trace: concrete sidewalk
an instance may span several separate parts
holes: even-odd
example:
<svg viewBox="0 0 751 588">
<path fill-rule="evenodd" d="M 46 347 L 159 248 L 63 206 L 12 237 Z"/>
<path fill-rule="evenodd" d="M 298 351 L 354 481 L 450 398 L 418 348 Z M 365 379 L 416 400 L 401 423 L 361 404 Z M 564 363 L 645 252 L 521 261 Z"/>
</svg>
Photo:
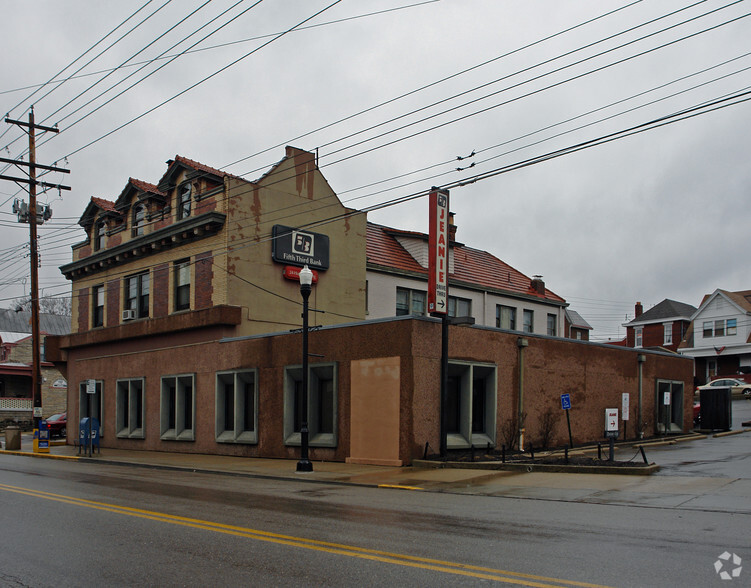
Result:
<svg viewBox="0 0 751 588">
<path fill-rule="evenodd" d="M 673 508 L 745 513 L 751 514 L 751 480 L 744 478 L 684 476 L 561 473 L 506 471 L 467 468 L 457 469 L 448 468 L 394 467 L 349 464 L 337 462 L 314 462 L 314 472 L 300 474 L 296 472 L 296 460 L 269 459 L 142 451 L 129 451 L 106 448 L 90 457 L 78 455 L 78 447 L 54 444 L 48 453 L 33 453 L 30 435 L 22 435 L 22 451 L 4 451 L 0 454 L 103 464 L 124 465 L 205 473 L 301 481 L 312 483 L 355 485 L 376 488 L 440 492 L 481 496 L 500 496 L 514 498 L 604 504 L 640 505 L 646 507 Z"/>
</svg>

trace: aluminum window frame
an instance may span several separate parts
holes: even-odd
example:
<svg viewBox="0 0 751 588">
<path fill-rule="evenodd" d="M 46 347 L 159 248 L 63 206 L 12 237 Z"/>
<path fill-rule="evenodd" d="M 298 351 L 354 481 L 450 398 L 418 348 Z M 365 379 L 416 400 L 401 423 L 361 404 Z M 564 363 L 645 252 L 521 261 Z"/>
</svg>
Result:
<svg viewBox="0 0 751 588">
<path fill-rule="evenodd" d="M 339 389 L 338 374 L 338 364 L 335 362 L 311 364 L 308 366 L 309 370 L 308 410 L 307 415 L 309 434 L 309 446 L 314 447 L 338 447 L 338 393 Z M 299 446 L 301 442 L 301 436 L 299 430 L 295 430 L 295 408 L 299 405 L 297 396 L 302 382 L 302 365 L 284 367 L 284 443 L 288 446 Z M 331 431 L 322 431 L 319 415 L 322 411 L 321 382 L 331 382 L 331 392 L 330 405 Z"/>
<path fill-rule="evenodd" d="M 220 443 L 258 444 L 258 370 L 254 368 L 223 371 L 216 373 L 215 405 L 215 440 Z M 247 388 L 241 389 L 238 384 L 248 384 L 252 384 L 252 417 L 253 421 L 251 430 L 245 426 L 245 418 L 247 407 Z M 232 387 L 232 399 L 233 403 L 232 414 L 233 427 L 229 429 L 226 425 L 227 415 L 227 392 L 226 387 L 231 381 Z"/>
<path fill-rule="evenodd" d="M 116 437 L 121 438 L 145 439 L 146 404 L 145 399 L 145 377 L 135 378 L 117 379 L 116 384 L 116 402 L 115 406 L 116 412 L 115 423 Z M 140 418 L 140 426 L 137 425 Z"/>
<path fill-rule="evenodd" d="M 196 414 L 196 378 L 194 373 L 187 373 L 163 376 L 160 379 L 160 439 L 172 441 L 195 441 Z M 186 398 L 190 398 L 190 426 L 187 426 Z M 168 386 L 174 381 L 174 402 L 171 398 L 171 390 Z M 188 393 L 188 383 L 191 387 Z"/>
</svg>

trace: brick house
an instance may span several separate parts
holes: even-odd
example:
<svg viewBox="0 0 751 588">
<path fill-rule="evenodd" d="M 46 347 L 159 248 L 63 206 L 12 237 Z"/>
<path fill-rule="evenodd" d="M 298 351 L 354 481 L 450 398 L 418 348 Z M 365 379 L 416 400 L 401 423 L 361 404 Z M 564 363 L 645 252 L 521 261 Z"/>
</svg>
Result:
<svg viewBox="0 0 751 588">
<path fill-rule="evenodd" d="M 624 324 L 626 328 L 626 346 L 634 348 L 662 348 L 676 352 L 679 345 L 688 332 L 692 315 L 697 311 L 694 306 L 672 300 L 666 299 L 645 312 L 640 301 L 635 304 L 635 318 L 629 322 Z"/>
<path fill-rule="evenodd" d="M 311 459 L 405 465 L 440 443 L 440 321 L 417 312 L 425 269 L 419 259 L 424 236 L 367 223 L 364 213 L 343 207 L 316 165 L 314 155 L 288 146 L 285 157 L 254 183 L 179 156 L 169 161 L 167 171 L 157 185 L 131 179 L 115 202 L 92 199 L 81 219 L 87 240 L 73 247 L 73 261 L 61 268 L 73 289 L 73 333 L 48 341 L 48 355 L 67 369 L 70 420 L 92 415 L 100 419 L 103 447 L 285 458 L 298 457 L 302 416 L 301 311 L 298 271 L 304 263 L 316 271 L 310 302 L 312 313 L 309 354 L 309 407 Z M 576 443 L 601 438 L 606 406 L 620 406 L 622 393 L 632 393 L 632 433 L 655 434 L 662 419 L 656 398 L 667 386 L 676 396 L 670 430 L 685 430 L 691 426 L 690 397 L 681 395 L 691 378 L 691 361 L 659 351 L 624 350 L 560 337 L 565 301 L 545 288 L 540 278 L 529 279 L 510 269 L 483 278 L 465 269 L 500 268 L 500 261 L 453 241 L 449 283 L 455 300 L 454 314 L 484 317 L 471 327 L 449 326 L 448 449 L 542 441 L 564 444 L 568 437 L 560 417 L 560 393 L 572 393 Z M 521 320 L 509 328 L 510 313 L 496 315 L 499 306 L 546 314 L 545 322 Z"/>
<path fill-rule="evenodd" d="M 573 339 L 587 341 L 589 340 L 589 334 L 592 329 L 592 327 L 579 313 L 568 308 L 565 308 L 565 327 L 564 336 Z"/>
</svg>

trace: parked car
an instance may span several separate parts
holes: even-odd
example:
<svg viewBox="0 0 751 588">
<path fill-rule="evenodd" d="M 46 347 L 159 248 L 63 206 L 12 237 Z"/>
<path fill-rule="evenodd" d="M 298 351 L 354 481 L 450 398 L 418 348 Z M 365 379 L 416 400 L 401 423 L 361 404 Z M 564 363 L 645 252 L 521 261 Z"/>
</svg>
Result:
<svg viewBox="0 0 751 588">
<path fill-rule="evenodd" d="M 63 437 L 66 435 L 67 427 L 67 413 L 59 413 L 49 417 L 46 419 L 49 431 L 50 431 L 50 437 L 58 436 Z"/>
<path fill-rule="evenodd" d="M 731 387 L 731 393 L 738 394 L 742 394 L 746 396 L 751 396 L 751 384 L 742 380 L 733 378 L 720 378 L 702 386 L 697 387 L 697 394 L 703 390 L 711 390 L 718 387 Z"/>
</svg>

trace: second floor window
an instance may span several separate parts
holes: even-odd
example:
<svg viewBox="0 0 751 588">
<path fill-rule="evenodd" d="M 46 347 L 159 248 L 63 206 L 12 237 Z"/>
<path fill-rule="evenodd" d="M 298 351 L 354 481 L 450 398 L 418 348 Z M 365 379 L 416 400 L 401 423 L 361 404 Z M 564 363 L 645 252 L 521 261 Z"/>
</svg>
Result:
<svg viewBox="0 0 751 588">
<path fill-rule="evenodd" d="M 552 336 L 557 336 L 557 318 L 555 314 L 547 314 L 547 335 Z"/>
<path fill-rule="evenodd" d="M 664 323 L 663 325 L 664 333 L 663 344 L 668 345 L 672 344 L 672 329 L 673 323 Z"/>
<path fill-rule="evenodd" d="M 637 327 L 635 330 L 635 347 L 639 347 L 638 348 L 642 347 L 643 341 L 643 332 L 641 327 Z"/>
<path fill-rule="evenodd" d="M 467 317 L 471 316 L 471 300 L 467 299 L 454 297 L 450 296 L 448 300 L 448 315 L 451 317 Z"/>
<path fill-rule="evenodd" d="M 729 336 L 733 336 L 737 334 L 737 319 L 718 319 L 713 321 L 705 321 L 702 325 L 703 337 L 705 338 Z"/>
<path fill-rule="evenodd" d="M 412 290 L 405 288 L 397 288 L 396 297 L 396 316 L 411 315 L 415 315 L 424 316 L 426 312 L 426 302 L 427 294 L 423 291 Z"/>
<path fill-rule="evenodd" d="M 516 330 L 516 308 L 503 305 L 496 305 L 496 327 L 509 330 Z"/>
<path fill-rule="evenodd" d="M 174 273 L 175 311 L 190 309 L 190 264 L 189 260 L 181 260 L 174 263 Z"/>
<path fill-rule="evenodd" d="M 523 310 L 523 332 L 530 333 L 534 333 L 534 311 L 530 310 Z"/>
<path fill-rule="evenodd" d="M 136 318 L 144 318 L 149 316 L 149 305 L 150 279 L 148 273 L 144 273 L 126 278 L 125 289 L 125 306 L 126 310 L 134 310 Z"/>
<path fill-rule="evenodd" d="M 138 204 L 133 208 L 132 229 L 132 237 L 140 236 L 144 234 L 145 217 L 145 206 L 142 204 Z"/>
<path fill-rule="evenodd" d="M 189 217 L 191 213 L 191 197 L 192 191 L 190 183 L 183 183 L 178 189 L 177 218 L 182 219 Z"/>
<path fill-rule="evenodd" d="M 104 285 L 100 285 L 93 288 L 93 304 L 92 323 L 93 327 L 102 327 L 104 324 Z"/>
</svg>

